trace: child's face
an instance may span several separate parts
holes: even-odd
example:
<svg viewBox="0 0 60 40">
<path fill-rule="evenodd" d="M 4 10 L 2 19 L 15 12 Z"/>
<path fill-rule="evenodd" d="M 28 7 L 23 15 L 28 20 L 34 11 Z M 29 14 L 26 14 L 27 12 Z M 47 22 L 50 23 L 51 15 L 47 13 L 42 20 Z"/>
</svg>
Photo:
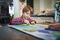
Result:
<svg viewBox="0 0 60 40">
<path fill-rule="evenodd" d="M 23 15 L 25 19 L 31 18 L 30 17 L 30 11 L 26 12 L 23 14 Z"/>
</svg>

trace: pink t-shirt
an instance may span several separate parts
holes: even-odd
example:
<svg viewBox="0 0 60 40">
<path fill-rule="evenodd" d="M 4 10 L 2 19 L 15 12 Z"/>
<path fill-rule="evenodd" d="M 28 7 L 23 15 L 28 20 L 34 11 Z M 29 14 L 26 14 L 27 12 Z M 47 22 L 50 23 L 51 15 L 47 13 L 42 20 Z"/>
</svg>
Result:
<svg viewBox="0 0 60 40">
<path fill-rule="evenodd" d="M 20 24 L 24 24 L 24 20 L 22 15 L 21 17 L 17 18 L 13 18 L 11 22 L 10 21 L 10 25 Z M 36 24 L 36 21 L 29 18 L 28 20 L 29 22 L 30 23 L 34 21 Z"/>
</svg>

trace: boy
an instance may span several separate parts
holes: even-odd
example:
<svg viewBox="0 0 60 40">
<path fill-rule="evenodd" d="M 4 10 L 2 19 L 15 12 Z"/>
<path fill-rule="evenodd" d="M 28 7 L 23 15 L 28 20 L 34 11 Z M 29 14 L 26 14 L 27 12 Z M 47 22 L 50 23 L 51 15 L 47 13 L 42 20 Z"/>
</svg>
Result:
<svg viewBox="0 0 60 40">
<path fill-rule="evenodd" d="M 28 6 L 24 7 L 22 12 L 23 12 L 22 16 L 18 18 L 13 18 L 10 24 L 12 25 L 19 24 L 32 24 L 36 23 L 36 21 L 31 19 L 30 16 L 32 11 L 32 7 Z"/>
</svg>

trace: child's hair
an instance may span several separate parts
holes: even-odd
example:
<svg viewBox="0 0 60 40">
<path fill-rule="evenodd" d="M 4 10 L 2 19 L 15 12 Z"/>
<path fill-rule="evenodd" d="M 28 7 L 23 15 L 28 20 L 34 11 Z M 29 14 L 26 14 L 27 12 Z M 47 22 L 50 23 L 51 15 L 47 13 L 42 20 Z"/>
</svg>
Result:
<svg viewBox="0 0 60 40">
<path fill-rule="evenodd" d="M 28 12 L 28 11 L 32 12 L 32 7 L 28 5 L 27 6 L 23 8 L 22 12 L 25 13 L 23 12 Z"/>
<path fill-rule="evenodd" d="M 25 2 L 25 0 L 18 0 L 21 2 Z"/>
</svg>

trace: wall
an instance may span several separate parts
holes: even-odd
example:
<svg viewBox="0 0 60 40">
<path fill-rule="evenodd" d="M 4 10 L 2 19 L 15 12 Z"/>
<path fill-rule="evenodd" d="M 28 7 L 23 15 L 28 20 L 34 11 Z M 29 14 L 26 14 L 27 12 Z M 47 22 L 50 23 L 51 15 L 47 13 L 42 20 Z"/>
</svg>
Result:
<svg viewBox="0 0 60 40">
<path fill-rule="evenodd" d="M 40 10 L 40 0 L 34 0 L 34 12 L 35 14 L 39 12 Z"/>
<path fill-rule="evenodd" d="M 44 0 L 40 0 L 40 11 L 46 10 L 45 9 L 45 4 L 44 6 L 45 2 Z"/>
<path fill-rule="evenodd" d="M 39 15 L 40 11 L 50 9 L 54 9 L 55 0 L 34 0 L 34 14 L 37 14 L 38 13 Z"/>
<path fill-rule="evenodd" d="M 55 1 L 56 0 L 43 0 L 45 1 L 45 5 L 44 3 L 46 9 L 54 9 Z"/>
<path fill-rule="evenodd" d="M 14 18 L 20 17 L 19 16 L 19 0 L 13 0 L 14 10 Z"/>
<path fill-rule="evenodd" d="M 44 4 L 46 9 L 51 9 L 52 7 L 51 8 L 52 3 L 51 5 L 52 1 L 53 0 L 45 0 L 45 4 Z"/>
<path fill-rule="evenodd" d="M 34 14 L 39 14 L 41 10 L 51 9 L 55 8 L 53 7 L 54 3 L 55 0 L 48 0 L 50 1 L 46 0 L 34 0 Z M 14 16 L 15 18 L 20 16 L 19 13 L 19 7 L 18 6 L 19 0 L 13 0 L 14 8 L 14 13 L 15 15 Z"/>
<path fill-rule="evenodd" d="M 22 13 L 20 9 L 21 8 L 23 8 L 25 6 L 25 2 L 24 5 L 24 6 L 20 3 L 19 0 L 13 0 L 14 8 L 14 18 L 16 18 L 22 16 Z M 22 6 L 22 7 L 19 5 L 21 4 Z M 26 3 L 26 0 L 25 1 Z"/>
</svg>

